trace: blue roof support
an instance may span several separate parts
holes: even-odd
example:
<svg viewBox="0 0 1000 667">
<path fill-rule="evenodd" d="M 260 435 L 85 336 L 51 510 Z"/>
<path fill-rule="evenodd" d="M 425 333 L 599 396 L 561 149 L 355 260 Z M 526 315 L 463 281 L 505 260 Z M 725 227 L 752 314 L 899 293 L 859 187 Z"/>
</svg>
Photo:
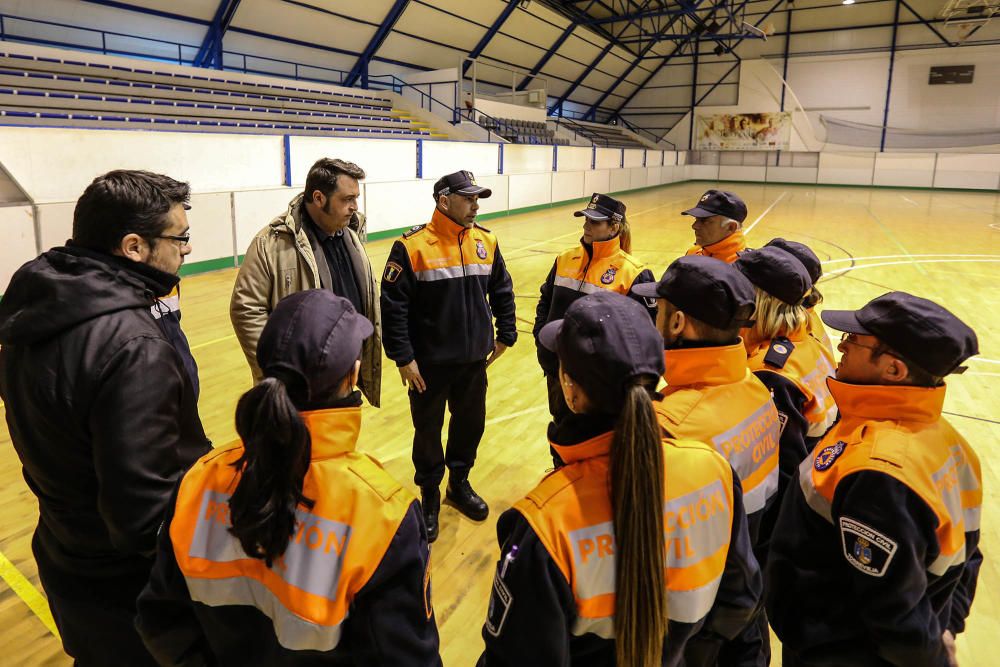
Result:
<svg viewBox="0 0 1000 667">
<path fill-rule="evenodd" d="M 880 152 L 884 152 L 887 135 L 887 126 L 889 118 L 890 106 L 895 59 L 897 48 L 897 42 L 899 18 L 901 4 L 901 0 L 896 0 L 893 24 L 891 46 L 884 109 L 883 123 L 881 129 Z"/>
<path fill-rule="evenodd" d="M 463 63 L 462 74 L 464 75 L 471 65 L 471 59 L 476 59 L 481 55 L 491 40 L 500 30 L 502 26 L 519 6 L 519 0 L 507 0 L 507 5 L 498 16 L 473 49 L 468 55 L 468 59 Z"/>
<path fill-rule="evenodd" d="M 577 20 L 572 20 L 559 37 L 530 71 L 529 75 L 523 78 L 517 87 L 518 91 L 524 90 L 532 78 L 536 76 L 574 31 L 578 25 Z M 591 0 L 584 10 L 586 12 L 595 4 L 596 0 Z"/>
<path fill-rule="evenodd" d="M 360 77 L 363 89 L 368 87 L 368 69 L 370 61 L 385 41 L 408 5 L 410 0 L 395 0 L 391 8 L 362 53 L 342 84 L 349 87 L 354 86 Z"/>
<path fill-rule="evenodd" d="M 221 70 L 223 66 L 223 36 L 228 29 L 240 4 L 241 0 L 220 0 L 219 4 L 205 37 L 194 59 L 192 64 L 199 67 L 212 66 Z"/>
</svg>

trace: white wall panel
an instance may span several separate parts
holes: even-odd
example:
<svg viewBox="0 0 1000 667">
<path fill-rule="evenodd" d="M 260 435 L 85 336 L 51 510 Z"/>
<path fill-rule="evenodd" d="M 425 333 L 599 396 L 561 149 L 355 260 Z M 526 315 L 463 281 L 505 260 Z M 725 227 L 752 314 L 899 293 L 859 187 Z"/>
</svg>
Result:
<svg viewBox="0 0 1000 667">
<path fill-rule="evenodd" d="M 366 183 L 366 213 L 369 221 L 368 228 L 369 234 L 377 232 L 404 228 L 426 223 L 430 220 L 434 210 L 433 193 L 433 184 L 435 179 L 424 179 L 399 182 Z"/>
<path fill-rule="evenodd" d="M 627 170 L 629 177 L 629 189 L 644 188 L 647 184 L 647 169 L 641 166 L 628 169 Z"/>
<path fill-rule="evenodd" d="M 614 169 L 610 171 L 610 181 L 608 191 L 614 193 L 621 192 L 630 189 L 629 180 L 629 171 L 622 169 Z"/>
<path fill-rule="evenodd" d="M 557 172 L 552 175 L 552 201 L 555 202 L 563 201 L 585 197 L 589 197 L 592 193 L 584 191 L 585 183 L 585 171 L 574 171 L 572 172 Z"/>
<path fill-rule="evenodd" d="M 585 196 L 588 196 L 593 193 L 607 193 L 611 191 L 610 182 L 610 177 L 611 171 L 606 169 L 599 169 L 585 172 L 585 184 L 584 188 Z"/>
<path fill-rule="evenodd" d="M 660 182 L 662 167 L 657 166 L 646 167 L 646 186 L 651 186 L 658 185 Z"/>
<path fill-rule="evenodd" d="M 618 169 L 621 165 L 622 149 L 612 148 L 596 148 L 596 160 L 595 169 Z"/>
<path fill-rule="evenodd" d="M 235 135 L 215 134 L 38 128 L 0 127 L 0 152 L 5 166 L 36 202 L 75 202 L 95 177 L 114 169 L 142 169 L 166 174 L 176 179 L 189 182 L 194 192 L 211 192 L 231 189 L 235 186 L 253 188 L 281 185 L 282 175 L 282 138 L 277 136 Z M 52 178 L 55 167 L 59 170 L 60 178 Z"/>
<path fill-rule="evenodd" d="M 939 154 L 935 176 L 934 187 L 941 187 L 977 189 L 1000 189 L 1000 154 L 959 155 Z"/>
<path fill-rule="evenodd" d="M 509 176 L 509 200 L 511 209 L 551 203 L 552 199 L 552 180 L 549 175 L 533 174 L 514 174 Z"/>
<path fill-rule="evenodd" d="M 486 199 L 479 198 L 479 215 L 509 210 L 509 196 L 508 177 L 504 175 L 487 175 L 480 178 L 477 173 L 477 183 L 482 186 L 490 188 L 492 192 L 491 196 Z"/>
<path fill-rule="evenodd" d="M 0 233 L 4 241 L 0 248 L 0 294 L 6 292 L 11 276 L 22 265 L 36 256 L 34 224 L 31 206 L 13 206 L 9 207 L 0 207 Z"/>
<path fill-rule="evenodd" d="M 192 252 L 184 258 L 186 263 L 203 261 L 234 256 L 234 246 L 231 196 L 230 192 L 207 194 L 196 194 L 191 197 L 191 209 L 187 213 L 192 239 Z"/>
<path fill-rule="evenodd" d="M 38 205 L 38 216 L 41 233 L 41 248 L 43 252 L 53 247 L 65 245 L 66 241 L 72 236 L 73 213 L 75 208 L 75 202 Z"/>
<path fill-rule="evenodd" d="M 871 185 L 875 161 L 875 153 L 834 153 L 822 152 L 820 156 L 818 178 L 818 183 L 861 185 Z"/>
<path fill-rule="evenodd" d="M 426 141 L 422 143 L 423 159 L 423 176 L 436 179 L 444 175 L 461 170 L 472 171 L 478 179 L 484 176 L 497 174 L 498 166 L 498 144 L 488 143 Z"/>
<path fill-rule="evenodd" d="M 802 167 L 767 167 L 766 181 L 776 182 L 797 183 L 816 183 L 818 175 L 818 168 Z"/>
<path fill-rule="evenodd" d="M 290 162 L 292 185 L 303 187 L 310 167 L 319 159 L 325 157 L 341 159 L 356 163 L 366 171 L 366 183 L 393 181 L 413 180 L 416 173 L 416 140 L 359 139 L 314 137 L 292 137 L 290 141 Z M 271 185 L 281 185 L 281 180 Z"/>
<path fill-rule="evenodd" d="M 760 166 L 733 166 L 723 165 L 719 167 L 719 180 L 749 181 L 756 182 L 763 182 L 766 177 L 766 167 Z"/>
<path fill-rule="evenodd" d="M 719 165 L 688 165 L 685 171 L 686 179 L 707 180 L 717 180 L 719 176 Z"/>
<path fill-rule="evenodd" d="M 236 223 L 236 249 L 238 255 L 245 255 L 253 237 L 261 230 L 275 217 L 285 212 L 288 204 L 301 190 L 301 188 L 280 188 L 256 191 L 243 191 L 234 193 L 234 216 Z"/>
<path fill-rule="evenodd" d="M 931 187 L 934 179 L 935 154 L 917 154 L 913 153 L 899 154 L 878 153 L 876 157 L 873 185 L 889 186 Z"/>
<path fill-rule="evenodd" d="M 558 146 L 558 162 L 557 167 L 559 171 L 585 171 L 591 168 L 593 153 L 593 149 L 588 147 L 566 146 Z"/>
<path fill-rule="evenodd" d="M 504 146 L 504 174 L 527 174 L 547 172 L 551 173 L 552 165 L 552 146 L 546 146 L 510 144 Z"/>
<path fill-rule="evenodd" d="M 635 167 L 643 166 L 643 161 L 644 149 L 624 149 L 624 168 Z"/>
</svg>

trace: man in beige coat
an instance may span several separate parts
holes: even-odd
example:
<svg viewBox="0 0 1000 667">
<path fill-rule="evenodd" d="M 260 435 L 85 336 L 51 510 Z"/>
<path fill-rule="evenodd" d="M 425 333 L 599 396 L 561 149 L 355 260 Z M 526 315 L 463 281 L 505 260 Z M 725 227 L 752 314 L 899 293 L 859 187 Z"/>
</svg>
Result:
<svg viewBox="0 0 1000 667">
<path fill-rule="evenodd" d="M 256 382 L 262 378 L 256 359 L 257 342 L 269 315 L 279 301 L 293 292 L 324 287 L 351 301 L 357 311 L 369 319 L 375 327 L 374 335 L 365 340 L 362 350 L 359 388 L 373 406 L 380 405 L 381 365 L 381 323 L 378 286 L 372 274 L 369 260 L 357 232 L 366 229 L 363 214 L 358 211 L 359 181 L 365 177 L 364 170 L 352 163 L 323 157 L 313 165 L 307 177 L 305 191 L 291 201 L 286 212 L 276 217 L 256 235 L 247 251 L 235 284 L 230 307 L 231 320 Z"/>
</svg>

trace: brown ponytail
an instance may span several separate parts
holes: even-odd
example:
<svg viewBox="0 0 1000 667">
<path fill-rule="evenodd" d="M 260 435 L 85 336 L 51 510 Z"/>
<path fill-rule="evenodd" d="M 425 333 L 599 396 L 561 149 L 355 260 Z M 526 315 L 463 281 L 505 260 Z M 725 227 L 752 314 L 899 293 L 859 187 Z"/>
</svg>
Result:
<svg viewBox="0 0 1000 667">
<path fill-rule="evenodd" d="M 622 251 L 631 254 L 632 246 L 632 240 L 631 229 L 627 219 L 623 218 L 619 224 L 620 226 L 620 230 L 618 234 Z"/>
<path fill-rule="evenodd" d="M 663 645 L 667 629 L 667 608 L 665 570 L 663 450 L 660 435 L 648 388 L 638 381 L 627 388 L 625 405 L 614 432 L 611 454 L 611 483 L 614 531 L 616 540 L 615 561 L 615 585 L 616 597 L 614 623 L 616 643 L 616 663 L 618 667 L 657 667 L 661 664 Z"/>
<path fill-rule="evenodd" d="M 231 522 L 230 532 L 239 540 L 247 556 L 264 560 L 270 568 L 274 560 L 284 554 L 296 525 L 295 509 L 300 504 L 312 508 L 314 501 L 302 495 L 303 483 L 311 457 L 311 436 L 289 396 L 284 382 L 268 376 L 239 399 L 236 411 L 236 429 L 244 443 L 244 453 L 232 466 L 242 474 L 229 502 Z"/>
</svg>

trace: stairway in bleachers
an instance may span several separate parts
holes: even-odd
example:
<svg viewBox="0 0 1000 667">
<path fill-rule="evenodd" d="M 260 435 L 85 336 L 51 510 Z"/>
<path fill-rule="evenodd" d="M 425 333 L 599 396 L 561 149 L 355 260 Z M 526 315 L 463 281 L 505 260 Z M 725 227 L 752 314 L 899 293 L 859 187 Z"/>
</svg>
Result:
<svg viewBox="0 0 1000 667">
<path fill-rule="evenodd" d="M 559 122 L 579 136 L 583 137 L 598 146 L 617 148 L 646 148 L 648 147 L 617 126 L 607 125 L 578 121 L 563 117 Z"/>
<path fill-rule="evenodd" d="M 0 42 L 0 124 L 125 129 L 157 129 L 197 131 L 387 138 L 439 138 L 445 136 L 432 133 L 427 125 L 394 108 L 391 99 L 374 92 L 313 86 L 301 81 L 268 82 L 212 70 L 192 69 L 190 73 L 154 69 L 156 65 L 114 65 L 88 60 L 86 53 L 73 58 L 24 55 Z"/>
</svg>

